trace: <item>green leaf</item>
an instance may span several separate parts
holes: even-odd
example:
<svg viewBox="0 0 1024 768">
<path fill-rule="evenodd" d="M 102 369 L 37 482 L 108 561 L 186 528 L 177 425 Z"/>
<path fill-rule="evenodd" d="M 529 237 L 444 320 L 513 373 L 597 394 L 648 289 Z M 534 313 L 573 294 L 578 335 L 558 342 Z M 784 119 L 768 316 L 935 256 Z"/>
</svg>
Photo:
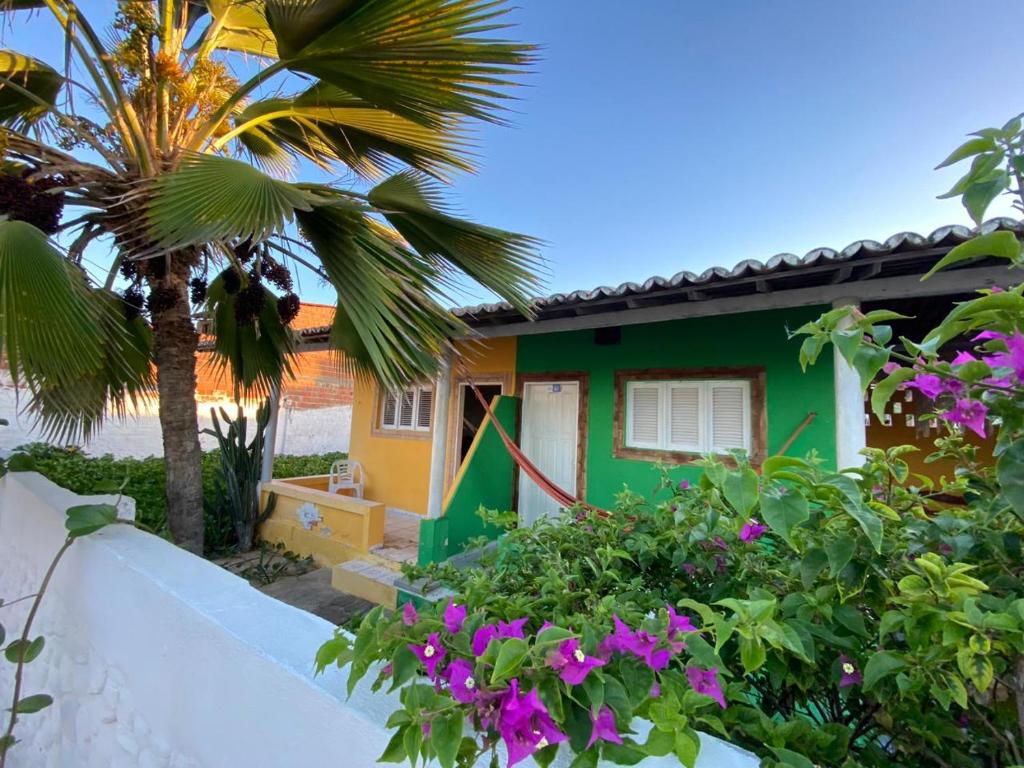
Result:
<svg viewBox="0 0 1024 768">
<path fill-rule="evenodd" d="M 38 657 L 44 648 L 45 640 L 43 636 L 39 636 L 31 641 L 19 639 L 11 642 L 4 651 L 5 657 L 11 663 L 30 663 Z"/>
<path fill-rule="evenodd" d="M 518 638 L 511 638 L 502 642 L 498 651 L 491 679 L 492 684 L 508 679 L 515 675 L 529 652 L 529 646 L 525 640 Z"/>
<path fill-rule="evenodd" d="M 909 368 L 898 368 L 877 384 L 872 391 L 871 398 L 871 406 L 873 412 L 880 422 L 884 422 L 885 407 L 900 385 L 913 378 L 916 374 L 914 370 Z"/>
<path fill-rule="evenodd" d="M 698 736 L 690 729 L 684 729 L 676 732 L 674 744 L 674 753 L 681 763 L 688 768 L 695 768 L 697 759 L 700 749 L 700 741 Z"/>
<path fill-rule="evenodd" d="M 636 747 L 628 743 L 618 744 L 608 742 L 604 742 L 602 748 L 602 758 L 618 765 L 635 765 L 648 756 L 645 753 Z"/>
<path fill-rule="evenodd" d="M 853 328 L 833 331 L 830 337 L 834 345 L 839 351 L 843 358 L 853 367 L 857 353 L 864 336 L 864 331 L 859 328 Z"/>
<path fill-rule="evenodd" d="M 800 565 L 800 571 L 801 581 L 805 589 L 809 589 L 824 569 L 828 563 L 828 557 L 825 551 L 821 549 L 810 549 L 802 559 Z"/>
<path fill-rule="evenodd" d="M 435 719 L 432 723 L 430 737 L 430 742 L 442 768 L 453 768 L 462 739 L 464 724 L 464 714 L 462 710 L 457 710 L 451 714 Z"/>
<path fill-rule="evenodd" d="M 748 516 L 757 503 L 758 495 L 758 476 L 754 470 L 747 467 L 728 472 L 722 486 L 724 497 L 740 516 Z"/>
<path fill-rule="evenodd" d="M 865 392 L 890 359 L 890 350 L 868 346 L 860 346 L 856 351 L 852 365 L 859 375 L 862 392 Z"/>
<path fill-rule="evenodd" d="M 741 662 L 746 673 L 752 673 L 761 667 L 764 663 L 766 659 L 766 651 L 763 644 L 759 638 L 749 638 L 740 636 L 739 641 L 739 645 L 741 658 Z"/>
<path fill-rule="evenodd" d="M 953 248 L 928 271 L 920 280 L 926 280 L 939 271 L 953 264 L 972 259 L 989 256 L 1007 259 L 1015 262 L 1021 255 L 1021 244 L 1014 232 L 1004 231 L 996 231 L 987 234 L 981 235 L 965 242 Z"/>
<path fill-rule="evenodd" d="M 998 459 L 996 466 L 996 475 L 1002 495 L 1020 518 L 1024 519 L 1024 438 L 1011 444 Z"/>
<path fill-rule="evenodd" d="M 830 571 L 836 577 L 850 561 L 856 549 L 856 541 L 850 537 L 845 535 L 841 535 L 826 545 L 825 550 L 827 554 Z"/>
<path fill-rule="evenodd" d="M 45 694 L 35 694 L 20 699 L 14 707 L 15 714 L 29 714 L 37 712 L 49 706 L 53 703 L 52 696 Z"/>
<path fill-rule="evenodd" d="M 870 657 L 864 669 L 864 690 L 869 691 L 879 682 L 886 677 L 906 667 L 906 661 L 893 651 L 877 651 Z"/>
<path fill-rule="evenodd" d="M 68 509 L 65 526 L 69 533 L 69 538 L 77 538 L 91 534 L 117 521 L 117 509 L 111 504 L 91 504 L 74 506 Z"/>
<path fill-rule="evenodd" d="M 988 207 L 1008 186 L 1011 178 L 1008 173 L 1003 172 L 994 179 L 973 184 L 965 191 L 962 197 L 962 203 L 976 224 L 980 225 L 983 221 Z"/>
<path fill-rule="evenodd" d="M 410 727 L 418 728 L 418 725 L 410 726 L 407 725 L 399 729 L 391 738 L 382 755 L 378 758 L 377 762 L 382 763 L 401 763 L 405 761 L 407 756 L 404 744 L 404 738 L 406 729 Z"/>
<path fill-rule="evenodd" d="M 841 493 L 843 509 L 856 520 L 877 552 L 881 552 L 883 529 L 882 520 L 863 501 L 860 489 L 856 482 L 847 476 L 837 474 L 829 477 L 824 483 L 838 489 Z"/>
<path fill-rule="evenodd" d="M 809 519 L 809 508 L 807 500 L 800 492 L 780 486 L 763 493 L 761 497 L 761 513 L 766 523 L 776 532 L 792 545 L 792 532 L 794 528 Z"/>
<path fill-rule="evenodd" d="M 0 55 L 0 77 L 10 82 L 0 82 L 0 122 L 18 128 L 23 128 L 45 116 L 55 104 L 65 79 L 53 68 L 41 61 L 10 50 L 1 50 Z"/>
<path fill-rule="evenodd" d="M 965 142 L 956 149 L 944 160 L 936 167 L 936 170 L 947 167 L 967 158 L 995 149 L 996 147 L 995 141 L 991 138 L 972 138 Z"/>
<path fill-rule="evenodd" d="M 396 650 L 391 660 L 392 666 L 392 681 L 390 689 L 392 691 L 397 689 L 416 676 L 420 668 L 419 658 L 403 643 Z"/>
<path fill-rule="evenodd" d="M 798 753 L 788 749 L 780 747 L 770 747 L 780 762 L 776 768 L 816 768 L 815 763 L 810 760 L 806 757 Z"/>
</svg>

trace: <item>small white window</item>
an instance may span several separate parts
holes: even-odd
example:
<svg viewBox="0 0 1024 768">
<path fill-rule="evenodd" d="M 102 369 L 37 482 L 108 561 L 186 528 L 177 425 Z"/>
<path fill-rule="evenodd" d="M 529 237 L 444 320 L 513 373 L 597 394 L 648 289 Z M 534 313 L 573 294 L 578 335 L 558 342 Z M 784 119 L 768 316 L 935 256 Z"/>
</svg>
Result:
<svg viewBox="0 0 1024 768">
<path fill-rule="evenodd" d="M 735 449 L 751 450 L 751 409 L 749 380 L 702 379 L 661 381 L 647 380 L 627 381 L 625 389 L 625 446 L 631 448 L 696 453 L 721 453 Z"/>
<path fill-rule="evenodd" d="M 410 431 L 429 431 L 431 427 L 433 406 L 433 390 L 428 387 L 411 387 L 400 391 L 384 393 L 382 397 L 380 423 L 382 429 Z"/>
</svg>

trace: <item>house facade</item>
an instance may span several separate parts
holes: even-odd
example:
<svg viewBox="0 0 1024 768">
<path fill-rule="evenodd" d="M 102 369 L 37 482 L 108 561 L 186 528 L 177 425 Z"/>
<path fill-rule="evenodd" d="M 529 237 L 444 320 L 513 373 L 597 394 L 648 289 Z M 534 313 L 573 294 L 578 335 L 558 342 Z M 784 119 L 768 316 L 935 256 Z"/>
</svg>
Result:
<svg viewBox="0 0 1024 768">
<path fill-rule="evenodd" d="M 755 465 L 775 454 L 802 456 L 813 450 L 828 468 L 857 466 L 868 435 L 865 400 L 856 373 L 835 354 L 802 372 L 798 359 L 799 342 L 787 333 L 836 306 L 926 308 L 924 324 L 976 290 L 1006 282 L 1005 267 L 980 259 L 922 282 L 920 278 L 943 255 L 975 233 L 963 227 L 945 227 L 925 236 L 902 232 L 883 242 L 860 241 L 839 252 L 821 248 L 802 257 L 779 255 L 766 262 L 746 261 L 731 269 L 720 268 L 538 299 L 535 319 L 527 321 L 503 303 L 454 310 L 473 332 L 435 380 L 389 394 L 366 382 L 356 383 L 350 455 L 366 470 L 365 498 L 383 506 L 386 514 L 419 521 L 418 560 L 422 565 L 460 553 L 468 539 L 488 533 L 476 513 L 479 508 L 516 511 L 525 524 L 559 511 L 559 505 L 518 468 L 468 384 L 476 384 L 508 434 L 547 478 L 579 500 L 609 508 L 624 488 L 648 495 L 659 482 L 658 464 L 665 465 L 675 480 L 697 480 L 701 455 L 744 449 Z M 930 404 L 909 402 L 892 415 L 892 445 L 906 442 L 906 426 Z M 928 328 L 909 320 L 895 330 L 912 338 Z M 984 228 L 1017 228 L 1011 220 L 996 220 Z M 874 444 L 886 448 L 886 433 L 874 430 Z"/>
</svg>

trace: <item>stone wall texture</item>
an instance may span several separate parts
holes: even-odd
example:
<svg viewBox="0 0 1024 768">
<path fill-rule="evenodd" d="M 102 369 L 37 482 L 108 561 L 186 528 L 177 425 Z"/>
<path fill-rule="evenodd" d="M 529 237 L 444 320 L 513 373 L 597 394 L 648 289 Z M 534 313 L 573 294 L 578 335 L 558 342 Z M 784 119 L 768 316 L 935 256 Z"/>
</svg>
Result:
<svg viewBox="0 0 1024 768">
<path fill-rule="evenodd" d="M 43 602 L 33 633 L 45 635 L 46 645 L 40 656 L 27 666 L 25 694 L 50 693 L 56 703 L 39 713 L 23 716 L 15 733 L 20 740 L 9 755 L 10 768 L 294 768 L 371 768 L 390 739 L 383 725 L 396 706 L 396 697 L 371 693 L 365 680 L 348 700 L 344 693 L 344 672 L 332 669 L 319 678 L 312 673 L 315 650 L 335 629 L 328 622 L 268 597 L 225 570 L 128 525 L 114 525 L 75 543 L 61 562 Z M 64 511 L 72 505 L 111 498 L 75 496 L 35 473 L 11 473 L 0 480 L 0 597 L 8 601 L 33 593 L 64 538 Z M 703 738 L 698 768 L 756 768 L 756 758 L 710 736 Z M 31 601 L 3 607 L 0 618 L 11 636 L 21 627 Z M 12 686 L 12 666 L 0 660 L 0 719 L 5 717 Z M 642 768 L 667 768 L 676 762 L 663 759 L 641 762 Z M 129 499 L 123 515 L 131 516 Z"/>
</svg>

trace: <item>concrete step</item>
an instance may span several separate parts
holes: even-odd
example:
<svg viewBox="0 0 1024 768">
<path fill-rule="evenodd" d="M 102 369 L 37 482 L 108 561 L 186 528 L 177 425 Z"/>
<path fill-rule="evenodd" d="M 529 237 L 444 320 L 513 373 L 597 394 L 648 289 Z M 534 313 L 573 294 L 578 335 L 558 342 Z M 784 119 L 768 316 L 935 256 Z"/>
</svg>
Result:
<svg viewBox="0 0 1024 768">
<path fill-rule="evenodd" d="M 400 571 L 372 560 L 355 559 L 333 566 L 331 573 L 331 584 L 334 589 L 392 609 L 397 608 L 397 589 L 394 583 L 402 577 Z"/>
</svg>

